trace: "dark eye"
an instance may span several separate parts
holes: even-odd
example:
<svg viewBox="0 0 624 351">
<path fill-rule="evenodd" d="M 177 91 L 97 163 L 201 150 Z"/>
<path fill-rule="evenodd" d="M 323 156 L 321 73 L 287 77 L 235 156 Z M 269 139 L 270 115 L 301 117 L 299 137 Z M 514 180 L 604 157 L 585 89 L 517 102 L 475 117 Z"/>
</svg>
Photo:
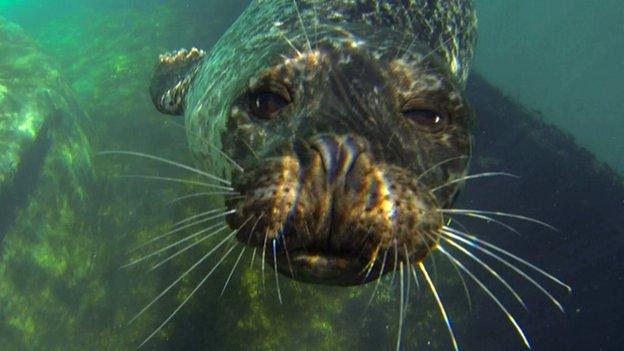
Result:
<svg viewBox="0 0 624 351">
<path fill-rule="evenodd" d="M 290 103 L 290 98 L 278 93 L 266 90 L 268 91 L 264 91 L 252 92 L 249 96 L 249 108 L 251 113 L 255 118 L 267 120 L 272 119 L 279 111 Z"/>
<path fill-rule="evenodd" d="M 432 133 L 437 133 L 443 131 L 446 127 L 448 123 L 448 118 L 444 115 L 438 112 L 432 110 L 426 109 L 411 108 L 403 111 L 403 115 L 407 118 L 413 122 L 420 128 Z"/>
</svg>

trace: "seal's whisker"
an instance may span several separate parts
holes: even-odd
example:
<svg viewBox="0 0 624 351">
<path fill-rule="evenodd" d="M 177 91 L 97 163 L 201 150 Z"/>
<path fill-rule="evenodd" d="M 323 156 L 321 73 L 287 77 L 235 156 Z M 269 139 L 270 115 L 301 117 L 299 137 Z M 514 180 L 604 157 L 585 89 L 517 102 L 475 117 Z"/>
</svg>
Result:
<svg viewBox="0 0 624 351">
<path fill-rule="evenodd" d="M 236 234 L 237 230 L 234 230 L 222 241 L 213 247 L 210 251 L 200 258 L 189 268 L 184 272 L 169 285 L 158 295 L 149 303 L 140 310 L 128 323 L 129 324 L 133 323 L 139 317 L 148 309 L 161 298 L 176 285 L 185 277 L 198 266 L 213 254 L 217 250 L 231 238 Z"/>
<path fill-rule="evenodd" d="M 153 180 L 168 181 L 166 182 L 180 183 L 190 185 L 194 185 L 201 186 L 214 189 L 226 191 L 234 193 L 234 189 L 230 187 L 220 186 L 219 185 L 202 182 L 183 179 L 178 178 L 166 177 L 147 175 L 119 175 L 118 178 L 132 178 Z"/>
<path fill-rule="evenodd" d="M 516 234 L 521 235 L 520 232 L 513 227 L 501 221 L 495 219 L 489 216 L 482 215 L 478 214 L 470 213 L 471 214 L 466 214 L 467 217 L 470 217 L 480 219 L 497 224 L 515 233 Z"/>
<path fill-rule="evenodd" d="M 406 273 L 408 277 L 407 279 L 408 285 L 408 295 L 406 296 L 409 296 L 409 286 L 410 288 L 409 281 L 409 277 L 410 271 L 409 267 L 411 266 L 410 263 L 410 256 L 409 251 L 406 244 L 404 244 L 403 247 L 405 255 L 405 263 L 407 271 Z M 416 279 L 416 283 L 418 287 L 419 283 Z"/>
<path fill-rule="evenodd" d="M 215 233 L 212 233 L 203 237 L 200 239 L 190 244 L 161 261 L 150 268 L 150 272 L 154 270 L 173 259 L 179 255 L 198 245 L 202 242 L 213 236 L 219 232 L 223 230 L 228 228 L 227 224 L 222 226 L 222 227 L 218 229 Z M 224 240 L 225 241 L 227 240 L 227 236 Z"/>
<path fill-rule="evenodd" d="M 257 251 L 257 247 L 254 247 L 251 257 L 250 264 L 250 268 L 253 267 L 254 262 Z"/>
<path fill-rule="evenodd" d="M 528 274 L 511 263 L 493 252 L 481 246 L 476 244 L 468 239 L 464 238 L 460 236 L 447 231 L 443 231 L 443 234 L 461 242 L 471 246 L 498 261 L 508 267 L 521 276 L 530 282 L 543 293 L 563 312 L 565 312 L 561 304 L 540 284 L 529 276 Z M 564 284 L 564 287 L 568 288 L 568 286 Z"/>
<path fill-rule="evenodd" d="M 228 276 L 220 293 L 220 298 L 224 293 L 228 285 L 230 280 L 232 277 L 242 257 L 246 250 L 246 246 L 243 246 Z"/>
<path fill-rule="evenodd" d="M 307 42 L 308 48 L 311 52 L 313 49 L 310 40 L 308 36 L 307 31 L 304 24 L 299 8 L 297 1 L 298 0 L 292 0 L 299 22 Z"/>
<path fill-rule="evenodd" d="M 472 305 L 471 296 L 465 279 L 463 275 L 457 266 L 453 261 L 450 261 L 461 282 L 466 298 L 469 310 L 472 310 Z"/>
<path fill-rule="evenodd" d="M 518 334 L 521 338 L 527 348 L 531 348 L 530 344 L 524 332 L 519 325 L 516 320 L 513 316 L 508 310 L 483 282 L 477 277 L 469 270 L 459 261 L 440 245 L 438 247 L 438 251 L 442 253 L 452 261 L 463 271 L 475 281 L 481 288 L 495 303 L 501 310 L 506 316 L 516 330 Z"/>
<path fill-rule="evenodd" d="M 439 45 L 421 58 L 420 61 L 420 62 L 424 62 L 425 60 L 436 52 L 447 44 L 453 39 L 454 39 L 454 36 L 450 36 L 449 38 L 444 41 Z"/>
<path fill-rule="evenodd" d="M 180 128 L 186 132 L 192 134 L 200 139 L 204 143 L 210 147 L 213 150 L 217 151 L 222 157 L 239 171 L 244 174 L 245 172 L 244 168 L 242 167 L 235 161 L 219 148 L 214 145 L 206 138 L 200 134 L 192 130 L 187 130 L 186 126 L 173 122 L 168 123 Z"/>
<path fill-rule="evenodd" d="M 263 291 L 266 291 L 265 278 L 265 273 L 266 253 L 266 248 L 268 237 L 268 227 L 264 237 L 262 249 L 261 270 L 261 275 Z"/>
<path fill-rule="evenodd" d="M 377 277 L 373 291 L 365 309 L 365 313 L 371 305 L 374 299 L 379 287 L 383 273 L 385 268 L 388 251 L 388 249 L 384 250 L 384 254 L 378 277 Z"/>
<path fill-rule="evenodd" d="M 459 351 L 458 343 L 453 330 L 449 319 L 444 306 L 440 298 L 436 288 L 423 263 L 418 261 L 418 266 L 426 281 L 435 299 L 443 319 L 446 325 L 448 331 L 455 351 Z"/>
<path fill-rule="evenodd" d="M 172 227 L 177 227 L 184 224 L 192 221 L 198 218 L 204 217 L 211 214 L 216 213 L 214 212 L 224 211 L 228 208 L 225 207 L 221 207 L 221 208 L 211 210 L 200 213 L 189 217 L 179 221 L 173 224 Z"/>
<path fill-rule="evenodd" d="M 366 273 L 363 279 L 363 281 L 367 281 L 371 273 L 375 263 L 378 256 L 379 251 L 381 247 L 381 244 L 378 244 L 375 249 L 369 261 L 360 274 L 366 271 Z"/>
<path fill-rule="evenodd" d="M 294 271 L 291 262 L 289 252 L 287 246 L 286 239 L 282 237 L 282 242 L 284 246 L 284 250 L 287 261 L 288 267 L 289 265 L 289 270 L 291 274 L 291 278 L 293 278 L 294 280 L 295 276 Z"/>
<path fill-rule="evenodd" d="M 524 301 L 517 292 L 505 279 L 500 276 L 498 272 L 489 265 L 472 253 L 465 248 L 460 245 L 453 240 L 444 236 L 442 238 L 448 243 L 455 248 L 476 262 L 488 272 L 497 279 L 500 283 L 504 285 L 505 287 L 523 307 L 523 308 L 528 309 Z"/>
<path fill-rule="evenodd" d="M 507 213 L 493 211 L 489 211 L 468 209 L 438 209 L 437 211 L 442 213 L 451 214 L 457 214 L 466 216 L 470 214 L 489 215 L 512 218 L 522 220 L 529 222 L 535 223 L 555 231 L 559 232 L 560 231 L 551 225 L 539 220 L 525 216 Z"/>
<path fill-rule="evenodd" d="M 148 159 L 175 166 L 192 172 L 201 175 L 229 186 L 231 183 L 226 180 L 209 173 L 205 172 L 193 167 L 174 161 L 157 156 L 140 152 L 120 150 L 107 150 L 105 151 L 98 152 L 98 155 L 126 155 L 140 157 Z"/>
<path fill-rule="evenodd" d="M 126 268 L 135 265 L 148 259 L 155 256 L 167 251 L 183 243 L 193 239 L 219 226 L 219 222 L 217 224 L 196 232 L 175 242 L 141 257 L 132 261 L 127 264 L 122 266 L 121 268 Z M 226 225 L 213 232 L 207 235 L 198 241 L 192 244 L 196 245 L 200 241 L 202 241 L 216 234 L 227 227 Z"/>
<path fill-rule="evenodd" d="M 272 247 L 274 266 L 274 270 L 275 280 L 279 303 L 282 304 L 282 299 L 278 276 L 277 262 L 276 243 L 276 239 L 272 239 Z"/>
<path fill-rule="evenodd" d="M 204 277 L 186 297 L 168 317 L 137 347 L 142 347 L 146 343 L 168 323 L 175 315 L 188 301 L 201 287 L 220 265 L 227 256 L 232 252 L 236 245 L 234 245 L 228 249 L 228 250 L 215 265 Z"/>
<path fill-rule="evenodd" d="M 172 200 L 165 205 L 169 206 L 175 204 L 175 203 L 189 199 L 206 196 L 221 196 L 228 197 L 236 195 L 238 195 L 238 193 L 234 192 L 226 191 L 228 192 L 220 192 L 217 191 L 213 192 L 199 192 L 186 195 L 178 197 Z"/>
<path fill-rule="evenodd" d="M 393 287 L 397 270 L 398 262 L 399 261 L 398 256 L 398 251 L 397 242 L 398 241 L 394 240 L 394 262 L 392 275 L 390 283 L 390 286 Z"/>
<path fill-rule="evenodd" d="M 175 228 L 170 231 L 163 234 L 157 236 L 139 245 L 131 250 L 130 252 L 133 252 L 150 244 L 154 242 L 189 228 L 209 221 L 223 217 L 236 212 L 236 210 L 230 210 L 225 212 L 216 214 L 212 216 L 190 223 L 180 227 Z"/>
<path fill-rule="evenodd" d="M 417 287 L 417 293 L 419 296 L 420 292 L 420 285 L 418 277 L 414 265 L 410 265 L 412 273 L 412 275 Z"/>
<path fill-rule="evenodd" d="M 468 180 L 481 178 L 488 177 L 502 176 L 515 178 L 519 178 L 519 177 L 510 173 L 502 172 L 487 172 L 478 174 L 469 175 L 455 179 L 439 186 L 432 188 L 431 191 L 434 192 L 438 190 L 446 187 L 450 185 L 462 182 Z"/>
<path fill-rule="evenodd" d="M 316 45 L 316 50 L 318 50 L 319 46 L 318 40 L 319 36 L 318 27 L 319 21 L 319 17 L 318 12 L 316 7 L 316 3 L 317 2 L 313 1 L 310 3 L 314 16 L 314 37 Z"/>
<path fill-rule="evenodd" d="M 419 37 L 420 36 L 414 36 L 414 37 L 410 42 L 410 43 L 403 51 L 403 53 L 401 57 L 402 60 L 406 60 L 406 58 L 410 52 L 410 51 L 414 44 L 418 41 Z M 397 50 L 397 53 L 395 59 L 394 57 L 395 61 L 399 56 L 400 54 L 400 50 Z"/>
<path fill-rule="evenodd" d="M 416 182 L 418 182 L 423 177 L 430 172 L 443 165 L 460 159 L 467 159 L 470 157 L 466 156 L 457 156 L 459 157 L 455 157 L 449 158 L 436 164 L 424 171 L 416 178 Z"/>
<path fill-rule="evenodd" d="M 404 321 L 405 303 L 404 288 L 404 264 L 402 261 L 399 265 L 400 287 L 399 322 L 397 340 L 396 347 L 396 351 L 400 350 L 401 341 L 403 325 Z"/>
<path fill-rule="evenodd" d="M 294 51 L 295 51 L 298 56 L 299 57 L 303 56 L 303 55 L 300 50 L 298 50 L 289 38 L 285 36 L 286 35 L 282 32 L 281 31 L 281 36 Z M 282 57 L 286 60 L 287 60 L 287 57 Z"/>
<path fill-rule="evenodd" d="M 473 241 L 476 243 L 484 245 L 513 259 L 531 268 L 566 289 L 569 294 L 572 290 L 571 287 L 549 273 L 512 253 L 497 246 L 489 242 L 472 235 L 467 234 L 457 230 L 453 228 L 444 227 L 444 229 Z"/>
<path fill-rule="evenodd" d="M 410 266 L 409 260 L 406 259 L 404 263 L 406 286 L 406 296 L 404 309 L 406 315 L 409 305 L 409 299 L 411 291 L 410 274 L 409 266 Z"/>
</svg>

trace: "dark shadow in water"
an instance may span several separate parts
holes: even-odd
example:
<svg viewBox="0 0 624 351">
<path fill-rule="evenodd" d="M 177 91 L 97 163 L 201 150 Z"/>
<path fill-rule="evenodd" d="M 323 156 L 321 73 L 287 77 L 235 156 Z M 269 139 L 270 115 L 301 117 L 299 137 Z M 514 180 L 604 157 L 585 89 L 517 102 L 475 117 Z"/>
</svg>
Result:
<svg viewBox="0 0 624 351">
<path fill-rule="evenodd" d="M 474 74 L 468 85 L 468 96 L 477 113 L 475 132 L 476 145 L 472 173 L 488 171 L 507 171 L 522 177 L 518 180 L 499 179 L 476 181 L 468 184 L 457 207 L 489 209 L 521 214 L 545 220 L 559 229 L 559 234 L 531 225 L 519 225 L 523 236 L 516 236 L 494 229 L 488 238 L 550 270 L 572 286 L 574 290 L 571 296 L 555 287 L 566 309 L 566 315 L 561 314 L 537 293 L 527 287 L 529 313 L 519 310 L 520 321 L 527 331 L 535 350 L 617 350 L 624 342 L 624 334 L 619 331 L 624 322 L 624 303 L 620 289 L 624 289 L 624 241 L 622 226 L 624 210 L 624 181 L 616 172 L 596 160 L 590 153 L 576 145 L 573 139 L 556 128 L 542 122 L 539 113 L 527 110 L 509 99 L 479 76 Z M 493 310 L 481 311 L 476 324 L 467 328 L 470 335 L 463 349 L 495 350 L 522 349 L 510 326 L 508 334 L 491 333 L 487 326 L 507 322 L 499 311 Z"/>
<path fill-rule="evenodd" d="M 0 189 L 0 242 L 2 242 L 5 234 L 15 222 L 15 218 L 19 210 L 25 206 L 30 196 L 36 189 L 47 155 L 52 143 L 51 134 L 51 129 L 62 117 L 62 111 L 55 110 L 45 120 L 41 127 L 35 140 L 24 152 L 21 156 L 20 163 L 13 179 L 12 183 L 6 184 L 4 189 Z"/>
</svg>

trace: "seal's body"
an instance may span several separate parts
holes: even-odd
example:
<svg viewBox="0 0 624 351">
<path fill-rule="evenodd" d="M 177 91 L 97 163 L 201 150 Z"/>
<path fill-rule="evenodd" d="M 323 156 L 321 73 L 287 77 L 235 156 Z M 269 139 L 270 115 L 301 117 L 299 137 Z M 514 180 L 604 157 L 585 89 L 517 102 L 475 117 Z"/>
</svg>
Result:
<svg viewBox="0 0 624 351">
<path fill-rule="evenodd" d="M 199 167 L 232 180 L 235 190 L 242 195 L 226 203 L 234 212 L 227 220 L 232 228 L 240 228 L 237 237 L 242 243 L 262 248 L 267 260 L 283 273 L 295 279 L 323 284 L 354 285 L 368 282 L 397 267 L 397 263 L 416 265 L 437 245 L 444 218 L 438 210 L 450 206 L 465 175 L 470 154 L 472 113 L 462 95 L 475 40 L 476 21 L 471 1 L 453 0 L 378 1 L 350 0 L 320 1 L 259 0 L 255 0 L 209 53 L 194 49 L 161 56 L 150 90 L 156 107 L 164 113 L 185 115 L 189 142 Z M 245 170 L 240 173 L 231 160 Z"/>
</svg>

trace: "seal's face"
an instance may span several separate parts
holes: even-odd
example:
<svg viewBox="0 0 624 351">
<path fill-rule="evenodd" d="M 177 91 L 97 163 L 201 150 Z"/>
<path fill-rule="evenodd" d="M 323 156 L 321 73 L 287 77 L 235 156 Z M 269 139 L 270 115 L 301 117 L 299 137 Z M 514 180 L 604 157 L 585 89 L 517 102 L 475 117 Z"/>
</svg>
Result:
<svg viewBox="0 0 624 351">
<path fill-rule="evenodd" d="M 232 103 L 223 142 L 225 152 L 245 169 L 245 174 L 234 178 L 234 187 L 242 196 L 230 201 L 227 206 L 237 211 L 227 219 L 232 227 L 243 226 L 236 236 L 243 243 L 259 247 L 266 253 L 265 258 L 283 273 L 295 279 L 325 284 L 352 285 L 365 283 L 392 269 L 397 262 L 420 262 L 435 245 L 444 220 L 437 210 L 450 204 L 457 190 L 455 183 L 446 184 L 465 175 L 471 143 L 469 131 L 471 113 L 463 99 L 460 86 L 432 52 L 423 52 L 408 59 L 394 50 L 378 51 L 377 47 L 348 38 L 341 40 L 333 37 L 313 43 L 303 52 L 292 50 L 281 54 L 275 64 L 250 77 L 248 85 Z"/>
</svg>

